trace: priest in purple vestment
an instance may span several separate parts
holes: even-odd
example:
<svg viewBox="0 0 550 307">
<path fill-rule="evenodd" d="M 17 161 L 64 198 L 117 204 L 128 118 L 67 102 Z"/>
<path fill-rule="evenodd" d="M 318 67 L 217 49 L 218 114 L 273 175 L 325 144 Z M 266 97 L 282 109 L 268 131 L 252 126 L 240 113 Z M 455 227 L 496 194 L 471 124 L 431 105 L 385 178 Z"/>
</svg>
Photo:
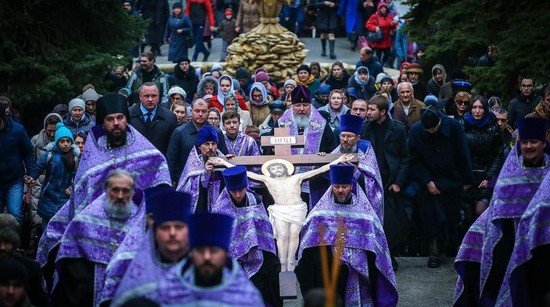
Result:
<svg viewBox="0 0 550 307">
<path fill-rule="evenodd" d="M 170 185 L 170 176 L 165 158 L 149 141 L 127 123 L 129 115 L 126 99 L 118 94 L 109 94 L 100 98 L 97 103 L 96 125 L 89 133 L 85 145 L 86 149 L 82 154 L 74 181 L 70 200 L 54 215 L 48 224 L 39 242 L 37 254 L 37 261 L 44 267 L 46 280 L 49 285 L 53 269 L 52 265 L 55 258 L 55 251 L 68 224 L 74 216 L 103 193 L 102 185 L 108 173 L 114 169 L 120 168 L 131 172 L 135 179 L 136 188 L 144 189 L 165 183 Z"/>
<path fill-rule="evenodd" d="M 121 243 L 134 227 L 145 228 L 145 206 L 142 202 L 142 193 L 135 194 L 135 179 L 130 173 L 122 169 L 115 169 L 108 174 L 104 184 L 104 193 L 78 213 L 69 223 L 61 241 L 55 265 L 58 281 L 53 287 L 53 306 L 99 306 L 99 298 L 104 285 L 106 268 Z"/>
<path fill-rule="evenodd" d="M 328 246 L 329 263 L 331 264 L 335 247 L 339 236 L 343 236 L 343 251 L 341 257 L 340 273 L 337 282 L 337 295 L 348 306 L 396 306 L 398 299 L 395 277 L 391 262 L 389 251 L 382 224 L 362 189 L 357 189 L 354 194 L 352 190 L 355 169 L 354 165 L 332 165 L 330 169 L 331 187 L 322 197 L 309 214 L 301 231 L 301 239 L 298 255 L 299 262 L 295 270 L 303 296 L 311 289 L 322 287 L 323 283 L 320 255 L 320 246 L 324 245 Z M 338 234 L 338 226 L 340 219 L 345 227 L 344 234 Z M 324 227 L 324 235 L 321 234 L 320 227 Z"/>
<path fill-rule="evenodd" d="M 265 208 L 259 196 L 248 190 L 249 184 L 246 167 L 242 166 L 235 166 L 227 169 L 222 172 L 226 186 L 211 211 L 229 215 L 234 218 L 229 250 L 230 257 L 236 259 L 252 282 L 261 292 L 264 302 L 270 306 L 282 306 L 279 291 L 279 280 L 278 276 L 281 266 L 279 259 L 276 255 L 275 241 L 271 224 Z"/>
<path fill-rule="evenodd" d="M 531 201 L 518 223 L 514 248 L 499 294 L 496 305 L 501 306 L 550 306 L 550 300 L 550 187 L 550 173 L 547 173 L 537 192 Z"/>
<path fill-rule="evenodd" d="M 151 208 L 153 223 L 151 228 L 139 242 L 137 250 L 132 251 L 133 258 L 121 277 L 117 275 L 119 283 L 111 297 L 113 301 L 112 306 L 120 306 L 129 300 L 156 291 L 157 282 L 174 266 L 187 257 L 189 249 L 189 243 L 187 219 L 190 214 L 191 204 L 190 194 L 168 190 L 161 190 L 146 198 L 147 206 Z M 122 245 L 117 252 L 121 257 L 128 253 Z M 113 260 L 115 261 L 117 254 Z"/>
<path fill-rule="evenodd" d="M 454 297 L 454 306 L 470 306 L 475 305 L 494 306 L 502 284 L 506 270 L 509 264 L 517 235 L 519 221 L 550 168 L 550 155 L 544 151 L 548 149 L 545 137 L 547 124 L 544 119 L 526 118 L 518 121 L 519 140 L 514 148 L 509 154 L 498 177 L 489 207 L 476 221 L 465 236 L 455 261 L 455 265 L 458 275 L 458 279 Z"/>
<path fill-rule="evenodd" d="M 354 181 L 357 182 L 367 196 L 373 209 L 374 209 L 382 223 L 384 218 L 383 186 L 378 165 L 373 147 L 369 141 L 361 139 L 361 130 L 364 119 L 358 116 L 345 114 L 340 117 L 340 142 L 338 147 L 331 152 L 337 154 L 357 153 L 359 162 L 358 167 L 354 174 Z"/>
<path fill-rule="evenodd" d="M 148 298 L 162 305 L 180 306 L 184 305 L 193 306 L 264 306 L 260 293 L 248 279 L 246 274 L 237 261 L 229 257 L 229 249 L 233 220 L 230 216 L 217 213 L 195 213 L 189 217 L 189 233 L 191 252 L 190 258 L 179 263 L 166 274 L 158 284 L 157 291 L 148 295 Z"/>
<path fill-rule="evenodd" d="M 304 135 L 305 145 L 303 148 L 292 148 L 292 155 L 312 154 L 316 154 L 320 152 L 330 153 L 338 145 L 331 128 L 328 123 L 318 111 L 311 105 L 311 95 L 307 87 L 299 85 L 291 93 L 292 108 L 285 111 L 278 121 L 279 127 L 289 127 L 291 135 Z M 302 185 L 302 192 L 309 194 L 309 207 L 315 204 L 325 190 L 322 188 L 326 187 L 326 180 L 321 177 L 310 181 Z M 302 166 L 297 168 L 296 173 L 302 173 L 315 168 L 311 166 Z"/>
<path fill-rule="evenodd" d="M 224 186 L 221 172 L 214 168 L 214 164 L 207 160 L 211 157 L 224 157 L 223 153 L 218 149 L 219 138 L 218 137 L 218 130 L 212 126 L 206 124 L 198 133 L 197 139 L 193 148 L 190 153 L 176 189 L 178 191 L 188 193 L 192 195 L 192 212 L 210 212 L 213 205 L 219 196 Z"/>
</svg>

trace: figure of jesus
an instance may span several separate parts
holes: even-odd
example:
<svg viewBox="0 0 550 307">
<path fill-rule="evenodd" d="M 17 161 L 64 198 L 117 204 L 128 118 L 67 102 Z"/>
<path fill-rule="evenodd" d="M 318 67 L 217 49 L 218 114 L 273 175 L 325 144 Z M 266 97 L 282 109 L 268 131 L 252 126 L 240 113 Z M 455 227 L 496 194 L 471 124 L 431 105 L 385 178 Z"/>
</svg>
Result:
<svg viewBox="0 0 550 307">
<path fill-rule="evenodd" d="M 269 213 L 270 220 L 277 243 L 278 254 L 281 264 L 281 271 L 293 271 L 296 265 L 295 255 L 299 244 L 299 237 L 300 231 L 307 214 L 307 204 L 301 199 L 301 186 L 302 182 L 329 170 L 331 165 L 349 161 L 355 156 L 352 154 L 345 154 L 332 162 L 310 171 L 302 173 L 294 174 L 294 166 L 289 162 L 282 159 L 273 159 L 266 162 L 262 165 L 262 175 L 251 172 L 247 172 L 247 176 L 253 181 L 263 182 L 273 198 L 275 203 L 267 209 Z M 210 160 L 213 164 L 229 167 L 235 166 L 219 157 L 211 157 Z"/>
</svg>

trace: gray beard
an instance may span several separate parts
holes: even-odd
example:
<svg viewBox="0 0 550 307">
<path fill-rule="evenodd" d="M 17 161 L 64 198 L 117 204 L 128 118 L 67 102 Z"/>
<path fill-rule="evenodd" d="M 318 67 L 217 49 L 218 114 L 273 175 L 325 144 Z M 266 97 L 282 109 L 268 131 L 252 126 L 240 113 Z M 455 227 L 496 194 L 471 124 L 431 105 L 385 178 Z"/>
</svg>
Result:
<svg viewBox="0 0 550 307">
<path fill-rule="evenodd" d="M 347 149 L 341 146 L 340 149 L 340 153 L 345 153 L 343 154 L 352 153 L 356 153 L 357 151 L 357 145 L 355 145 Z"/>
<path fill-rule="evenodd" d="M 294 121 L 297 126 L 297 127 L 304 128 L 308 127 L 309 125 L 310 120 L 309 116 L 305 116 L 297 115 L 295 116 L 294 117 Z"/>
<path fill-rule="evenodd" d="M 125 220 L 126 219 L 130 216 L 132 208 L 132 203 L 131 201 L 127 202 L 124 206 L 115 205 L 113 201 L 109 199 L 105 201 L 105 209 L 107 212 L 109 217 L 112 218 L 121 220 Z"/>
</svg>

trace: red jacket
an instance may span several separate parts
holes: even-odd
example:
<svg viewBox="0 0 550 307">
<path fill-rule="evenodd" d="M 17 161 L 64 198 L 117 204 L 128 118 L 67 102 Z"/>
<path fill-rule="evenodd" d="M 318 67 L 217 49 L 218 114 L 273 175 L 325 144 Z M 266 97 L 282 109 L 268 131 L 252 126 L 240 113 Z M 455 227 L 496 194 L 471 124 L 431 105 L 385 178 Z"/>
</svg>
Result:
<svg viewBox="0 0 550 307">
<path fill-rule="evenodd" d="M 185 6 L 185 13 L 187 16 L 191 16 L 191 5 L 194 4 L 203 4 L 205 11 L 207 19 L 208 17 L 209 25 L 213 27 L 215 26 L 215 20 L 211 2 L 210 0 L 188 0 Z"/>
<path fill-rule="evenodd" d="M 217 95 L 214 95 L 210 101 L 209 106 L 209 108 L 215 107 L 216 108 L 221 112 L 223 112 L 224 107 L 218 100 Z M 244 99 L 240 94 L 236 93 L 235 93 L 239 106 L 240 109 L 243 110 L 247 110 L 249 109 L 247 104 Z"/>
<path fill-rule="evenodd" d="M 391 35 L 391 31 L 395 29 L 398 24 L 393 21 L 393 17 L 389 14 L 389 10 L 387 10 L 386 16 L 382 16 L 380 12 L 381 5 L 388 8 L 386 3 L 380 2 L 376 13 L 371 15 L 365 25 L 367 30 L 374 32 L 378 26 L 382 32 L 382 40 L 378 42 L 374 42 L 370 43 L 371 47 L 376 48 L 383 49 L 392 47 Z"/>
</svg>

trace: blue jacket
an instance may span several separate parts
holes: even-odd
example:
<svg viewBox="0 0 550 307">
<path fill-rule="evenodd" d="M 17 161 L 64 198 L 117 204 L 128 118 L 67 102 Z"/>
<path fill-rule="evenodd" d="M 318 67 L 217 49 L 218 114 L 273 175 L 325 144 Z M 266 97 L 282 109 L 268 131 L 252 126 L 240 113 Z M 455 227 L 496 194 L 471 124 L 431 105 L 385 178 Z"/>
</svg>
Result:
<svg viewBox="0 0 550 307">
<path fill-rule="evenodd" d="M 34 155 L 34 151 L 30 139 L 26 133 L 23 126 L 14 122 L 11 118 L 4 116 L 4 128 L 0 132 L 0 186 L 10 185 L 23 178 L 26 172 L 25 170 L 30 171 L 35 165 L 36 161 Z"/>
<path fill-rule="evenodd" d="M 46 146 L 47 151 L 40 156 L 35 168 L 31 172 L 30 176 L 35 179 L 45 171 L 46 175 L 42 188 L 38 204 L 38 214 L 43 217 L 52 217 L 59 209 L 71 196 L 65 193 L 66 189 L 72 186 L 72 182 L 76 173 L 76 169 L 71 171 L 67 169 L 62 160 L 63 156 L 58 147 L 53 141 Z M 76 145 L 72 145 L 73 156 L 79 157 L 80 151 Z"/>
<path fill-rule="evenodd" d="M 165 41 L 169 39 L 168 61 L 177 61 L 186 54 L 187 47 L 185 43 L 185 38 L 190 35 L 191 30 L 192 26 L 191 21 L 188 16 L 182 13 L 182 14 L 179 18 L 172 15 L 166 24 L 164 35 L 164 39 Z M 177 32 L 178 28 L 179 29 L 183 30 L 181 34 Z"/>
<path fill-rule="evenodd" d="M 73 135 L 81 131 L 85 132 L 87 134 L 94 125 L 95 127 L 95 122 L 91 120 L 90 116 L 88 114 L 84 114 L 82 119 L 81 121 L 77 123 L 78 122 L 73 121 L 69 114 L 68 114 L 63 117 L 63 122 L 68 129 L 73 133 Z"/>
</svg>

